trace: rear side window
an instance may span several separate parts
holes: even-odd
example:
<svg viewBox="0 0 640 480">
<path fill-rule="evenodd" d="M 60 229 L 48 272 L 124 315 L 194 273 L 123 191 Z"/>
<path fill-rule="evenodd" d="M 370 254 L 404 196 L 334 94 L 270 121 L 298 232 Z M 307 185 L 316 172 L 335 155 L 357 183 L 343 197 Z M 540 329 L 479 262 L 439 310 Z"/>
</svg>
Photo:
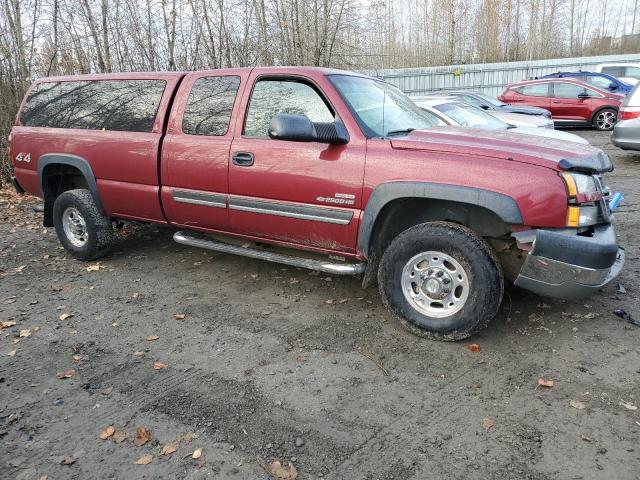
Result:
<svg viewBox="0 0 640 480">
<path fill-rule="evenodd" d="M 316 90 L 307 84 L 292 80 L 261 80 L 256 83 L 249 106 L 244 129 L 244 135 L 251 137 L 267 137 L 272 118 L 279 113 L 306 115 L 312 122 L 333 122 L 335 117 L 325 102 Z"/>
<path fill-rule="evenodd" d="M 516 88 L 516 91 L 523 95 L 537 97 L 548 97 L 548 83 L 538 84 L 528 85 Z"/>
<path fill-rule="evenodd" d="M 20 116 L 21 124 L 25 126 L 142 132 L 151 132 L 157 112 L 166 84 L 165 80 L 101 80 L 94 81 L 50 82 L 40 83 L 32 90 Z"/>
<path fill-rule="evenodd" d="M 604 73 L 617 77 L 624 77 L 624 67 L 614 66 L 610 66 L 606 67 L 602 67 L 600 72 Z"/>
<path fill-rule="evenodd" d="M 196 135 L 222 136 L 227 133 L 233 108 L 240 82 L 240 76 L 217 76 L 215 77 L 204 77 L 197 80 L 193 86 L 184 112 L 182 129 L 184 133 Z"/>
</svg>

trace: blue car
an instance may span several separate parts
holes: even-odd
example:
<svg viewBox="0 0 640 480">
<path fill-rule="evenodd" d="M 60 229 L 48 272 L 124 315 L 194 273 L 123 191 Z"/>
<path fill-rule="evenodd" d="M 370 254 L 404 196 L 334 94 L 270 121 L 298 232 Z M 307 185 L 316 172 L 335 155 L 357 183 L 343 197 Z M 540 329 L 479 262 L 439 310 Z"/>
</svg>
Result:
<svg viewBox="0 0 640 480">
<path fill-rule="evenodd" d="M 625 95 L 632 90 L 633 86 L 626 83 L 611 75 L 603 73 L 579 71 L 577 72 L 559 72 L 536 78 L 542 79 L 551 78 L 572 78 L 592 85 L 601 89 Z"/>
</svg>

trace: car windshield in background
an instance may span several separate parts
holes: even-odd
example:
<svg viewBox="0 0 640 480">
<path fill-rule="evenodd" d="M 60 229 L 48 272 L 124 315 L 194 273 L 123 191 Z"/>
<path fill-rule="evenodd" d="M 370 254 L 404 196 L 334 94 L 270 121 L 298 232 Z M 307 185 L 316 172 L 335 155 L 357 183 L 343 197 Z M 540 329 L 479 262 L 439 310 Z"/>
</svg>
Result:
<svg viewBox="0 0 640 480">
<path fill-rule="evenodd" d="M 408 97 L 397 88 L 378 80 L 368 78 L 345 75 L 330 75 L 330 80 L 348 104 L 369 137 L 381 137 L 391 134 L 398 134 L 418 129 L 423 129 L 445 124 L 433 115 L 429 115 L 420 108 Z"/>
<path fill-rule="evenodd" d="M 481 98 L 490 105 L 498 107 L 506 105 L 505 103 L 501 102 L 495 98 L 482 94 L 476 94 L 477 96 Z"/>
<path fill-rule="evenodd" d="M 460 103 L 442 103 L 433 107 L 442 112 L 458 123 L 460 126 L 480 128 L 499 129 L 507 129 L 508 125 L 499 119 L 487 113 L 483 110 L 476 107 Z"/>
</svg>

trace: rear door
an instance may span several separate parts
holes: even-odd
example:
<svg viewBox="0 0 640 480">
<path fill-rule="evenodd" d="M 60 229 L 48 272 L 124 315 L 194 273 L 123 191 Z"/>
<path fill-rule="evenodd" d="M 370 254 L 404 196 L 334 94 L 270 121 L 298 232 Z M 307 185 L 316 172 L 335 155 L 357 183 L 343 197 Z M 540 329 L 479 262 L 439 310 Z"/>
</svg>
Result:
<svg viewBox="0 0 640 480">
<path fill-rule="evenodd" d="M 549 82 L 545 82 L 543 83 L 539 83 L 520 86 L 513 89 L 514 94 L 510 96 L 508 100 L 509 103 L 526 105 L 549 109 L 550 105 L 549 94 Z"/>
<path fill-rule="evenodd" d="M 227 206 L 228 184 L 228 159 L 233 132 L 230 123 L 238 104 L 237 99 L 249 70 L 230 70 L 192 73 L 185 78 L 176 99 L 162 151 L 162 202 L 168 220 L 174 224 L 204 231 L 227 231 L 229 227 L 229 218 Z"/>
<path fill-rule="evenodd" d="M 574 83 L 564 82 L 554 82 L 552 90 L 551 111 L 554 119 L 562 121 L 583 123 L 590 121 L 592 110 L 591 101 L 587 98 L 580 98 L 581 94 L 588 93 L 593 96 L 601 97 L 601 95 L 594 91 Z"/>
<path fill-rule="evenodd" d="M 323 90 L 333 88 L 325 77 L 319 74 L 312 78 L 296 74 L 275 76 L 254 70 L 247 89 L 246 111 L 239 118 L 235 137 L 232 144 L 229 177 L 229 209 L 233 233 L 254 237 L 269 239 L 277 243 L 299 245 L 320 251 L 350 253 L 355 251 L 361 200 L 366 144 L 349 129 L 350 141 L 344 145 L 331 145 L 314 142 L 297 142 L 269 139 L 268 130 L 272 118 L 278 113 L 304 114 L 313 122 L 325 122 L 342 121 L 337 109 Z"/>
</svg>

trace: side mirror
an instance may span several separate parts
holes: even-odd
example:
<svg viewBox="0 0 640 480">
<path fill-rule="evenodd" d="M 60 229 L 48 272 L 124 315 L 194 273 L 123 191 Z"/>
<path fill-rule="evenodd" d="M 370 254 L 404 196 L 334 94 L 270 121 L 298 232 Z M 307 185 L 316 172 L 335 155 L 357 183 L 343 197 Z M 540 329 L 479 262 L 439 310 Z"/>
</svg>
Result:
<svg viewBox="0 0 640 480">
<path fill-rule="evenodd" d="M 321 122 L 313 123 L 306 115 L 292 114 L 281 114 L 274 115 L 272 119 L 268 134 L 271 139 L 304 142 L 315 142 L 331 144 L 346 144 L 349 140 L 348 134 L 344 126 L 340 123 L 336 122 L 320 123 Z"/>
</svg>

